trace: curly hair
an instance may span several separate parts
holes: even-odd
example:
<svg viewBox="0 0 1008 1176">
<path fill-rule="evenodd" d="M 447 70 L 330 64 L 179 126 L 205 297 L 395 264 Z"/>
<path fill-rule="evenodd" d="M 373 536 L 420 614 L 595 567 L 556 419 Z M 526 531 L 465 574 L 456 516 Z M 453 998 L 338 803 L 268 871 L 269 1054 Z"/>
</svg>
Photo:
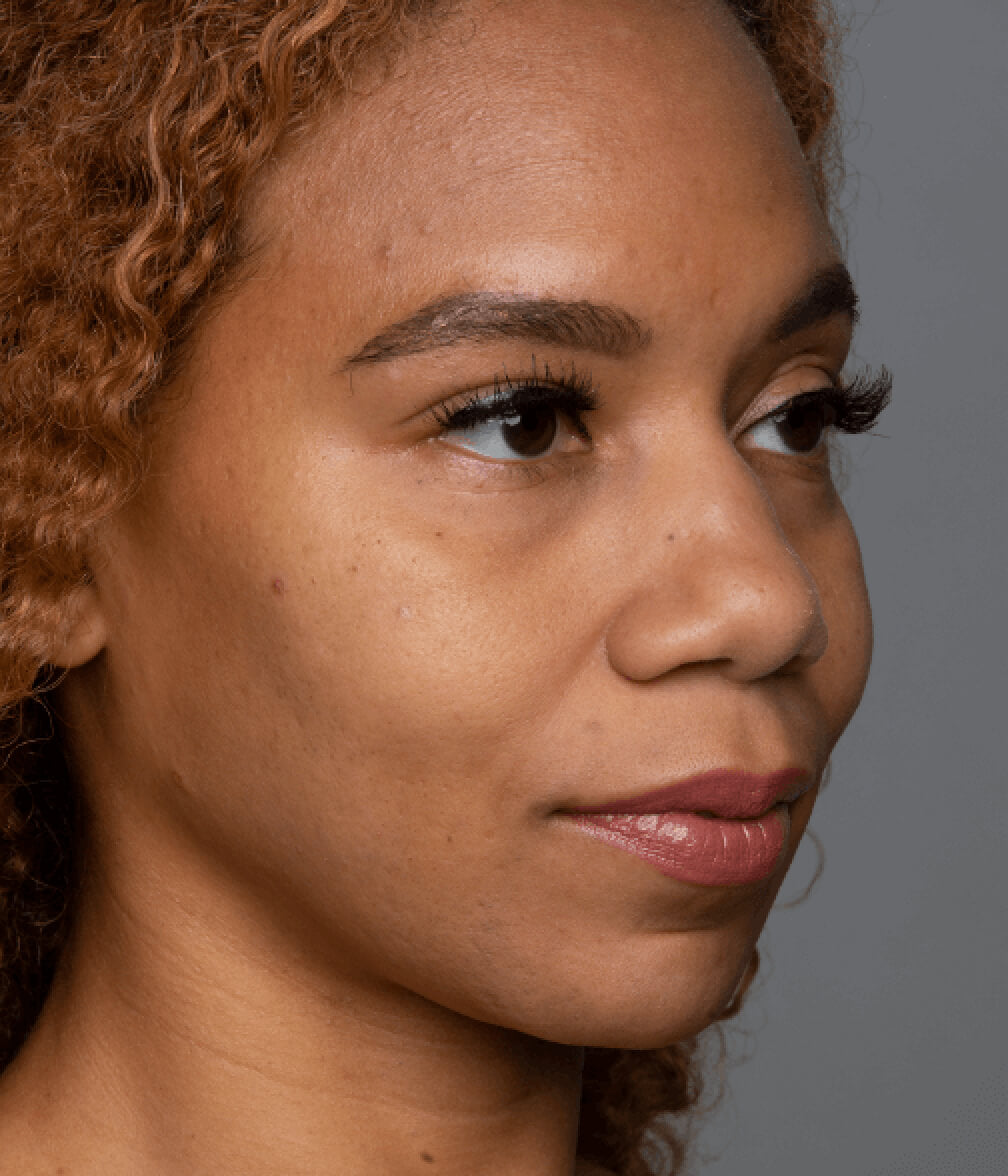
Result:
<svg viewBox="0 0 1008 1176">
<path fill-rule="evenodd" d="M 75 793 L 44 698 L 57 679 L 46 662 L 89 575 L 84 553 L 90 529 L 127 500 L 141 482 L 151 403 L 173 369 L 207 300 L 224 289 L 241 261 L 242 197 L 282 140 L 306 128 L 322 102 L 344 93 L 364 55 L 393 54 L 445 5 L 441 0 L 268 0 L 11 0 L 0 36 L 0 527 L 0 1070 L 14 1057 L 42 1008 L 71 918 L 81 839 Z M 668 1113 L 686 1111 L 701 1095 L 696 1041 L 652 1051 L 587 1050 L 578 1153 L 626 1176 L 649 1176 L 648 1149 L 660 1138 L 678 1170 L 684 1145 Z M 839 27 L 827 0 L 725 0 L 762 54 L 798 134 L 821 204 L 829 215 L 839 171 L 835 85 Z"/>
</svg>

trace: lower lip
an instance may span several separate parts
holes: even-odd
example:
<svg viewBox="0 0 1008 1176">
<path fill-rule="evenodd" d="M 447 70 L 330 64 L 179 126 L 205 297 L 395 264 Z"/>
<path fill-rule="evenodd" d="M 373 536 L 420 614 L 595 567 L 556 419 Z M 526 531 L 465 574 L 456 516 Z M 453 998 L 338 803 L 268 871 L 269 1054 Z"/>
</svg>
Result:
<svg viewBox="0 0 1008 1176">
<path fill-rule="evenodd" d="M 588 834 L 647 861 L 665 875 L 682 881 L 711 886 L 742 885 L 761 881 L 772 875 L 780 863 L 790 833 L 790 813 L 787 805 L 782 803 L 757 819 L 725 819 L 688 812 L 672 812 L 638 815 L 610 814 L 575 814 L 573 821 Z"/>
</svg>

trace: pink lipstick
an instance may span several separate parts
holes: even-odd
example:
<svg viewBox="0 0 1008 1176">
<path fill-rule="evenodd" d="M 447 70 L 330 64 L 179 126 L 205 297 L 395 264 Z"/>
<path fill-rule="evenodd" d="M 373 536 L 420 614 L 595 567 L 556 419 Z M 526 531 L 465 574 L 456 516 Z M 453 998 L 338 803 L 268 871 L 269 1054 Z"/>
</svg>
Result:
<svg viewBox="0 0 1008 1176">
<path fill-rule="evenodd" d="M 729 770 L 719 770 L 693 777 L 638 797 L 570 810 L 576 824 L 588 834 L 646 860 L 665 875 L 696 884 L 714 886 L 739 885 L 761 881 L 774 873 L 787 846 L 790 832 L 790 803 L 809 788 L 812 777 L 800 770 L 788 770 L 765 775 Z"/>
</svg>

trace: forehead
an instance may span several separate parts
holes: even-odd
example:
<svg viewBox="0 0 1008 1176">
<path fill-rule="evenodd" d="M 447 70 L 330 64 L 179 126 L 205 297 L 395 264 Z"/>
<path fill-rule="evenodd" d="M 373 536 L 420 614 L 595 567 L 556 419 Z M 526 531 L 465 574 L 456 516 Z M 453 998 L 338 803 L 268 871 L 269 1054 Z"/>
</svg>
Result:
<svg viewBox="0 0 1008 1176">
<path fill-rule="evenodd" d="M 261 187 L 252 203 L 251 232 L 269 242 L 275 257 L 340 275 L 340 285 L 367 296 L 368 316 L 456 288 L 509 286 L 529 293 L 568 292 L 575 272 L 584 294 L 599 286 L 612 298 L 631 268 L 634 282 L 699 279 L 714 298 L 773 245 L 804 272 L 833 252 L 794 131 L 759 55 L 721 0 L 537 0 L 488 1 L 460 6 L 407 51 L 390 77 L 362 77 Z"/>
</svg>

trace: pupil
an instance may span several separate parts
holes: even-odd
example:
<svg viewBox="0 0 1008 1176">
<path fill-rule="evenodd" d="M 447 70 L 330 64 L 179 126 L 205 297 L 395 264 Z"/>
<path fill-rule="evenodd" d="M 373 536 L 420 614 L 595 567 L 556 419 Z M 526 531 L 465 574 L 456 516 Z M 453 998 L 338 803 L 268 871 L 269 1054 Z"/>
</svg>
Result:
<svg viewBox="0 0 1008 1176">
<path fill-rule="evenodd" d="M 778 429 L 783 441 L 793 450 L 805 453 L 812 452 L 820 443 L 828 423 L 826 416 L 826 407 L 820 403 L 790 405 L 778 423 Z"/>
<path fill-rule="evenodd" d="M 522 456 L 532 457 L 540 456 L 548 450 L 556 437 L 557 429 L 556 413 L 554 409 L 544 406 L 526 409 L 516 416 L 507 418 L 502 421 L 502 430 L 505 441 L 514 451 Z"/>
</svg>

